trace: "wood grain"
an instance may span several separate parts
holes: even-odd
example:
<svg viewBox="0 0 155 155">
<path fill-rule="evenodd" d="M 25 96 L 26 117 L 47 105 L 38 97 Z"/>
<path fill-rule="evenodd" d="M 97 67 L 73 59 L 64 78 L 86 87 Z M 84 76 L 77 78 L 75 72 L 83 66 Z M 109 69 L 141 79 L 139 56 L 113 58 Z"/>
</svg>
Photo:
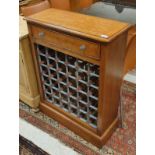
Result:
<svg viewBox="0 0 155 155">
<path fill-rule="evenodd" d="M 36 80 L 36 78 L 33 61 L 32 60 L 32 56 L 30 43 L 28 33 L 27 25 L 25 21 L 20 16 L 20 34 L 19 39 L 20 43 L 19 44 L 19 96 L 22 101 L 34 108 L 37 108 L 39 104 L 40 100 L 40 97 Z"/>
<path fill-rule="evenodd" d="M 77 10 L 75 11 L 82 9 L 82 8 L 86 8 L 92 5 L 94 1 L 92 0 L 70 0 L 70 4 L 71 10 L 74 10 L 72 11 Z"/>
<path fill-rule="evenodd" d="M 51 4 L 52 8 L 54 8 L 66 10 L 70 10 L 71 9 L 70 4 L 70 0 L 49 0 Z"/>
<path fill-rule="evenodd" d="M 98 147 L 102 147 L 111 135 L 118 125 L 118 107 L 120 99 L 120 90 L 123 74 L 123 69 L 126 51 L 126 47 L 128 31 L 130 27 L 128 24 L 111 20 L 104 19 L 92 17 L 76 13 L 72 13 L 67 11 L 63 11 L 54 9 L 49 9 L 40 13 L 39 13 L 27 18 L 32 46 L 33 52 L 33 57 L 35 64 L 35 69 L 37 73 L 37 77 L 41 99 L 40 109 L 45 113 L 51 117 L 58 121 L 88 141 L 92 143 Z M 99 80 L 99 92 L 98 113 L 97 128 L 92 129 L 87 123 L 83 122 L 78 118 L 73 118 L 72 115 L 66 112 L 63 112 L 61 108 L 54 105 L 50 105 L 45 100 L 43 92 L 43 86 L 41 80 L 39 68 L 39 63 L 37 57 L 37 53 L 35 45 L 37 43 L 43 45 L 62 52 L 65 54 L 72 55 L 77 58 L 81 57 L 81 59 L 96 64 L 100 67 Z M 82 44 L 86 44 L 87 46 L 86 52 L 79 54 L 79 46 Z M 100 38 L 97 35 L 102 32 L 109 35 L 110 37 L 106 39 Z M 42 38 L 38 37 L 38 33 L 43 32 L 45 34 Z M 90 55 L 93 55 L 90 59 Z M 99 58 L 98 60 L 95 58 Z"/>
<path fill-rule="evenodd" d="M 29 32 L 28 31 L 26 20 L 24 20 L 24 17 L 20 16 L 19 17 L 19 40 L 20 40 L 25 37 L 27 37 Z"/>
<path fill-rule="evenodd" d="M 123 69 L 125 57 L 126 44 L 127 38 L 127 32 L 124 32 L 115 39 L 114 41 L 107 45 L 106 49 L 105 46 L 102 46 L 101 55 L 103 61 L 102 61 L 100 66 L 101 66 L 102 69 L 100 74 L 105 76 L 100 76 L 101 80 L 100 81 L 102 84 L 102 89 L 100 90 L 101 92 L 99 106 L 99 115 L 98 130 L 100 134 L 104 132 L 105 129 L 106 131 L 107 126 L 109 126 L 117 116 L 118 112 L 118 108 L 120 101 L 120 90 L 122 82 L 123 76 Z"/>
<path fill-rule="evenodd" d="M 88 7 L 96 1 L 93 0 L 48 0 L 51 2 L 52 8 L 54 8 L 66 10 L 76 11 L 81 9 L 84 8 Z"/>
<path fill-rule="evenodd" d="M 136 27 L 135 25 L 131 27 L 128 32 L 127 44 L 126 51 L 124 66 L 124 71 L 123 73 L 124 75 L 128 72 L 136 68 Z"/>
<path fill-rule="evenodd" d="M 46 1 L 43 1 L 34 5 L 29 6 L 21 7 L 21 10 L 24 16 L 28 16 L 36 13 L 49 8 L 51 7 L 49 2 L 47 1 L 49 0 L 44 0 Z"/>
<path fill-rule="evenodd" d="M 100 58 L 100 45 L 96 43 L 80 39 L 76 37 L 72 37 L 68 35 L 54 31 L 48 30 L 47 29 L 35 26 L 33 26 L 31 27 L 32 31 L 34 40 L 36 38 L 38 38 L 44 41 L 51 42 L 54 46 L 65 49 L 71 52 L 73 52 L 79 55 L 88 57 L 99 60 Z M 40 38 L 39 34 L 42 33 L 45 35 L 41 37 Z M 85 46 L 85 49 L 80 49 L 81 46 Z"/>
<path fill-rule="evenodd" d="M 130 26 L 129 24 L 117 21 L 107 19 L 96 17 L 85 15 L 68 11 L 54 9 L 52 8 L 33 15 L 26 18 L 27 21 L 34 22 L 40 24 L 44 23 L 44 25 L 49 27 L 52 28 L 56 28 L 65 31 L 75 34 L 85 37 L 93 39 L 99 41 L 104 42 L 108 42 L 115 38 L 118 35 L 124 31 L 126 31 Z M 107 38 L 102 38 L 101 35 L 105 35 L 109 37 Z"/>
</svg>

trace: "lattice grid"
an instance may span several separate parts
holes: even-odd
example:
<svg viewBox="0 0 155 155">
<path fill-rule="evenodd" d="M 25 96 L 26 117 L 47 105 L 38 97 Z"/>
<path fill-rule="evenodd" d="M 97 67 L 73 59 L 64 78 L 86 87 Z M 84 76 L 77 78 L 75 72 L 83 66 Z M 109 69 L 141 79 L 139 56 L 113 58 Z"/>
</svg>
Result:
<svg viewBox="0 0 155 155">
<path fill-rule="evenodd" d="M 77 117 L 91 126 L 95 128 L 97 127 L 98 107 L 98 96 L 99 66 L 93 64 L 79 59 L 62 53 L 46 47 L 38 44 L 37 43 L 36 47 L 38 55 L 41 76 L 44 93 L 45 100 L 52 104 L 53 104 L 64 110 Z"/>
</svg>

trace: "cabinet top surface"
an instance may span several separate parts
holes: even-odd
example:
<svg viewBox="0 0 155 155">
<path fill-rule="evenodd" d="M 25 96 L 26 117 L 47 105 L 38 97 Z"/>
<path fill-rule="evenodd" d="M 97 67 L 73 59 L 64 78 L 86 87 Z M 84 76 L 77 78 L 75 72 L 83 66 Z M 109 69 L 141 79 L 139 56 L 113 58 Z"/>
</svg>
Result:
<svg viewBox="0 0 155 155">
<path fill-rule="evenodd" d="M 45 10 L 30 16 L 26 18 L 27 21 L 37 23 L 48 27 L 53 28 L 75 34 L 80 36 L 87 37 L 94 40 L 99 41 L 108 42 L 110 41 L 118 35 L 123 32 L 127 30 L 130 26 L 130 24 L 117 21 L 108 19 L 91 16 L 73 12 L 55 9 L 51 8 L 52 9 L 47 9 Z"/>
</svg>

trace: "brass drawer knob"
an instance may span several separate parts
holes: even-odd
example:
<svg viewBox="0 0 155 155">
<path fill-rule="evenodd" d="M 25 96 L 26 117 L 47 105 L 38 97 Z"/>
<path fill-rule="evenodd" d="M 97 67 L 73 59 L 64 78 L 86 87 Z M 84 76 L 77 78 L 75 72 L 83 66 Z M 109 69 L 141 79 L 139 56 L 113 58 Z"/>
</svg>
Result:
<svg viewBox="0 0 155 155">
<path fill-rule="evenodd" d="M 38 35 L 40 37 L 44 37 L 45 35 L 45 33 L 43 32 L 39 32 Z"/>
<path fill-rule="evenodd" d="M 81 49 L 82 51 L 86 49 L 86 46 L 85 45 L 81 45 L 80 47 L 80 51 Z"/>
</svg>

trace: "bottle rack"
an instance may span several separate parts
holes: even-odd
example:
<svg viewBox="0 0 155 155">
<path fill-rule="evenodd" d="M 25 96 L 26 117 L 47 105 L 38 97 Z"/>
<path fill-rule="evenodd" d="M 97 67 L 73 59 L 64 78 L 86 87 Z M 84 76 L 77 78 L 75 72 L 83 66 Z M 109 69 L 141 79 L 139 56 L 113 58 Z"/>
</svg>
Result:
<svg viewBox="0 0 155 155">
<path fill-rule="evenodd" d="M 41 75 L 44 97 L 47 102 L 56 106 L 71 114 L 76 117 L 85 122 L 93 128 L 97 128 L 98 106 L 98 100 L 99 78 L 99 66 L 88 62 L 54 50 L 38 44 L 36 46 L 38 57 L 40 72 L 40 77 Z"/>
</svg>

